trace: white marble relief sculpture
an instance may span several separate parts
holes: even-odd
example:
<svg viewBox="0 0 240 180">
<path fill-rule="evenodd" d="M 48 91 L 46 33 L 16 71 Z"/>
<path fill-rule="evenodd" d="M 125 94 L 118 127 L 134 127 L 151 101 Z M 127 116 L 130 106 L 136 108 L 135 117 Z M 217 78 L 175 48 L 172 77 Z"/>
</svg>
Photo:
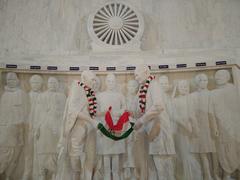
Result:
<svg viewBox="0 0 240 180">
<path fill-rule="evenodd" d="M 149 142 L 149 154 L 151 158 L 153 158 L 154 163 L 157 171 L 158 179 L 161 180 L 171 180 L 175 179 L 174 174 L 173 157 L 175 154 L 175 149 L 172 134 L 171 124 L 162 99 L 159 95 L 160 90 L 159 84 L 150 73 L 149 67 L 145 65 L 141 65 L 136 67 L 135 74 L 135 78 L 140 84 L 140 88 L 138 93 L 139 97 L 139 108 L 141 117 L 136 121 L 135 128 L 136 130 L 141 128 L 141 127 L 145 129 L 149 137 L 150 135 Z M 153 179 L 150 176 L 149 179 Z"/>
<path fill-rule="evenodd" d="M 51 179 L 55 179 L 57 167 L 57 145 L 59 140 L 60 134 L 60 129 L 62 122 L 64 109 L 66 98 L 64 94 L 59 92 L 59 84 L 58 80 L 54 77 L 49 77 L 47 85 L 48 90 L 44 92 L 41 97 L 41 115 L 40 122 L 37 123 L 36 130 L 36 150 L 39 169 L 39 180 L 46 180 L 49 175 Z"/>
<path fill-rule="evenodd" d="M 94 98 L 94 96 L 91 89 L 94 85 L 96 81 L 96 77 L 94 73 L 90 71 L 83 71 L 81 75 L 81 81 L 74 81 L 72 85 L 70 94 L 68 98 L 68 102 L 66 104 L 64 114 L 64 119 L 62 131 L 58 146 L 59 152 L 58 164 L 58 168 L 56 180 L 64 180 L 68 179 L 77 180 L 92 180 L 93 167 L 85 167 L 86 162 L 85 158 L 89 152 L 86 153 L 85 146 L 89 132 L 91 132 L 94 126 L 96 128 L 97 124 L 94 119 L 95 117 L 95 113 L 90 113 L 89 107 L 89 98 Z"/>
<path fill-rule="evenodd" d="M 85 178 L 88 178 L 88 176 L 90 180 L 92 178 L 95 180 L 100 180 L 102 176 L 101 175 L 101 162 L 99 159 L 100 157 L 96 155 L 97 148 L 96 145 L 96 138 L 97 134 L 96 129 L 92 128 L 91 129 L 89 128 L 85 146 L 86 155 L 85 160 Z M 96 96 L 97 101 L 98 100 L 98 96 L 100 92 L 101 84 L 100 78 L 96 76 L 95 79 L 95 81 L 92 88 Z"/>
<path fill-rule="evenodd" d="M 172 110 L 172 95 L 170 94 L 171 86 L 169 82 L 169 80 L 168 76 L 164 75 L 163 75 L 159 77 L 159 81 L 160 85 L 162 98 L 165 104 L 166 110 L 170 118 L 171 120 L 172 118 L 173 113 Z"/>
<path fill-rule="evenodd" d="M 144 157 L 140 155 L 142 154 L 137 153 L 139 149 L 136 148 L 140 148 L 142 147 L 137 147 L 137 141 L 136 143 L 137 134 L 138 133 L 134 132 L 125 140 L 126 147 L 126 151 L 123 157 L 124 163 L 123 162 L 124 174 L 124 179 L 129 180 L 135 180 L 136 178 L 141 176 L 138 174 L 136 162 L 138 160 L 135 158 L 139 157 L 138 158 Z M 135 113 L 136 113 L 137 107 L 137 100 L 138 102 L 137 95 L 138 87 L 139 85 L 137 81 L 135 80 L 129 80 L 127 86 L 127 94 L 126 99 L 127 111 L 128 111 L 132 114 L 133 118 Z M 145 162 L 140 162 L 143 163 Z"/>
<path fill-rule="evenodd" d="M 98 132 L 97 141 L 97 154 L 102 156 L 103 170 L 104 176 L 103 180 L 111 180 L 111 175 L 113 178 L 113 180 L 118 180 L 122 179 L 121 176 L 120 159 L 121 155 L 125 153 L 125 142 L 123 141 L 115 141 L 110 139 L 99 133 Z M 114 74 L 108 74 L 106 77 L 105 81 L 106 85 L 106 89 L 105 91 L 100 93 L 98 97 L 98 104 L 99 114 L 102 114 L 103 116 L 98 116 L 98 120 L 107 127 L 104 117 L 105 112 L 109 110 L 109 107 L 112 107 L 111 116 L 112 114 L 113 123 L 115 124 L 126 109 L 125 96 L 116 89 L 117 85 L 117 83 L 116 78 Z"/>
<path fill-rule="evenodd" d="M 29 98 L 30 106 L 28 120 L 29 125 L 27 131 L 25 131 L 27 137 L 25 147 L 25 166 L 24 171 L 23 180 L 34 179 L 34 180 L 38 180 L 38 167 L 37 169 L 38 163 L 36 157 L 36 142 L 34 136 L 36 133 L 36 129 L 40 121 L 41 113 L 41 103 L 40 103 L 42 91 L 43 81 L 42 77 L 39 75 L 33 75 L 30 79 L 29 83 L 30 83 L 31 90 L 29 93 Z"/>
<path fill-rule="evenodd" d="M 191 152 L 200 156 L 200 159 L 202 167 L 203 179 L 206 180 L 212 180 L 213 178 L 210 171 L 210 162 L 209 160 L 212 155 L 213 161 L 214 162 L 216 162 L 216 152 L 215 141 L 218 136 L 218 130 L 216 122 L 214 118 L 211 118 L 210 114 L 212 114 L 212 107 L 210 101 L 210 92 L 208 89 L 208 79 L 207 75 L 202 73 L 203 74 L 198 74 L 195 78 L 195 82 L 197 86 L 197 91 L 193 92 L 191 95 L 192 102 L 191 107 L 192 113 L 194 113 L 194 117 L 196 118 L 196 136 L 193 136 L 191 140 Z M 217 172 L 214 172 L 214 178 L 218 179 L 218 177 Z M 216 163 L 215 165 L 214 163 L 214 171 L 215 169 Z"/>
<path fill-rule="evenodd" d="M 192 108 L 192 100 L 189 94 L 190 90 L 190 86 L 188 80 L 179 80 L 177 83 L 176 88 L 178 95 L 173 102 L 173 113 L 174 121 L 176 124 L 176 132 L 174 136 L 175 143 L 176 147 L 177 156 L 176 163 L 176 173 L 177 179 L 182 179 L 189 180 L 196 179 L 201 180 L 202 178 L 201 168 L 200 164 L 195 156 L 191 152 L 191 143 L 190 141 L 192 137 L 196 136 L 197 131 L 198 132 L 196 124 L 196 119 L 193 113 Z"/>
<path fill-rule="evenodd" d="M 28 96 L 24 91 L 20 89 L 19 84 L 19 80 L 16 73 L 10 72 L 6 74 L 6 84 L 5 89 L 2 95 L 0 105 L 0 175 L 5 175 L 5 180 L 10 180 L 14 174 L 14 172 L 18 162 L 18 159 L 23 150 L 24 142 L 24 131 L 27 120 L 28 106 Z"/>
<path fill-rule="evenodd" d="M 99 77 L 97 75 L 96 77 L 96 82 L 94 84 L 92 89 L 93 89 L 96 95 L 96 96 L 100 93 L 101 85 L 101 81 Z"/>
<path fill-rule="evenodd" d="M 230 73 L 226 70 L 218 70 L 215 74 L 215 82 L 217 87 L 212 92 L 212 99 L 214 116 L 217 122 L 219 132 L 219 136 L 217 142 L 217 149 L 218 159 L 222 168 L 224 172 L 224 180 L 230 180 L 232 173 L 239 169 L 240 165 L 240 158 L 239 154 L 240 150 L 239 145 L 239 139 L 240 135 L 239 131 L 240 125 L 240 113 L 239 109 L 240 105 L 240 100 L 238 95 L 237 88 L 233 84 L 229 82 L 230 80 Z M 238 173 L 238 180 L 240 177 Z"/>
</svg>

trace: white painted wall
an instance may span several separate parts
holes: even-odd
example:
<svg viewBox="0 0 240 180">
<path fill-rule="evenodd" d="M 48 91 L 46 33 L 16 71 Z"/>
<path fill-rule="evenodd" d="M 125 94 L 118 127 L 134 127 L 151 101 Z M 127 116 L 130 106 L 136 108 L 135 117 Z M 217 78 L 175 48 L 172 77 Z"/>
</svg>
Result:
<svg viewBox="0 0 240 180">
<path fill-rule="evenodd" d="M 144 61 L 155 63 L 163 62 L 194 61 L 200 59 L 208 60 L 230 58 L 238 61 L 240 56 L 240 0 L 127 0 L 133 5 L 138 8 L 144 17 L 145 21 L 145 29 L 142 46 L 143 53 L 129 53 L 94 54 L 90 52 L 89 47 L 90 40 L 87 31 L 86 21 L 89 14 L 98 6 L 107 1 L 103 0 L 0 0 L 0 62 L 5 62 L 53 64 L 91 64 L 108 63 L 116 65 L 124 63 L 132 64 Z"/>
</svg>

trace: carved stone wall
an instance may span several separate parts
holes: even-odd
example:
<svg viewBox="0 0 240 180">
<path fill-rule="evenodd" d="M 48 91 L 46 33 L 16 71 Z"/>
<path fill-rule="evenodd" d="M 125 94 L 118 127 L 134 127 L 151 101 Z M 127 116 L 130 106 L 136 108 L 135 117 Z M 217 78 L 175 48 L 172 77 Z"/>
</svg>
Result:
<svg viewBox="0 0 240 180">
<path fill-rule="evenodd" d="M 173 62 L 177 61 L 179 57 L 203 58 L 208 57 L 231 57 L 238 60 L 239 56 L 240 41 L 239 36 L 240 31 L 239 14 L 240 1 L 235 0 L 227 1 L 223 0 L 219 1 L 211 0 L 205 2 L 190 0 L 185 0 L 180 2 L 177 0 L 151 0 L 147 2 L 143 0 L 132 0 L 127 2 L 137 8 L 144 18 L 145 28 L 141 47 L 146 54 L 155 54 L 160 61 L 167 56 L 174 57 Z M 47 63 L 57 64 L 62 58 L 64 62 L 69 62 L 76 63 L 68 55 L 74 55 L 80 64 L 84 64 L 85 58 L 82 54 L 89 55 L 91 46 L 90 47 L 91 40 L 87 32 L 87 20 L 90 13 L 94 12 L 94 10 L 109 1 L 101 0 L 103 1 L 93 0 L 88 1 L 82 0 L 71 0 L 37 1 L 15 0 L 11 1 L 7 0 L 0 0 L 0 52 L 1 62 L 8 61 L 30 61 L 38 63 Z M 134 64 L 137 60 L 134 59 L 130 61 Z M 98 60 L 93 59 L 92 62 L 97 62 Z"/>
</svg>

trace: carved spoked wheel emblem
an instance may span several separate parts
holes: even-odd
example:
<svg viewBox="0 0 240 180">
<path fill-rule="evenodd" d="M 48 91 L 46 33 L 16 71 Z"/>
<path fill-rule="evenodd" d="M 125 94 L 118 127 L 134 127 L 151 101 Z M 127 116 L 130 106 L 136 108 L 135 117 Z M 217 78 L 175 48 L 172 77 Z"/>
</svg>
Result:
<svg viewBox="0 0 240 180">
<path fill-rule="evenodd" d="M 139 29 L 140 29 L 142 19 L 139 17 L 140 15 L 128 5 L 118 2 L 112 2 L 114 3 L 109 3 L 98 9 L 96 13 L 93 15 L 90 23 L 92 23 L 91 30 L 95 37 L 103 43 L 109 45 L 123 45 L 129 42 L 141 33 Z"/>
</svg>

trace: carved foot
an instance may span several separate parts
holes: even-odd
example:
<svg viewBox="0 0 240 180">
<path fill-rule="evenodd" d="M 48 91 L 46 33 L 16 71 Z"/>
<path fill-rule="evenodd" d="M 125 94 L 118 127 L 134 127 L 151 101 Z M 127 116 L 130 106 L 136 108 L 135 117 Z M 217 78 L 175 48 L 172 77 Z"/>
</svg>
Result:
<svg viewBox="0 0 240 180">
<path fill-rule="evenodd" d="M 231 177 L 231 175 L 228 175 L 224 177 L 223 180 L 233 180 Z"/>
<path fill-rule="evenodd" d="M 29 180 L 28 176 L 23 176 L 22 180 Z"/>
<path fill-rule="evenodd" d="M 214 175 L 214 180 L 221 180 L 221 179 L 218 175 Z"/>
</svg>

